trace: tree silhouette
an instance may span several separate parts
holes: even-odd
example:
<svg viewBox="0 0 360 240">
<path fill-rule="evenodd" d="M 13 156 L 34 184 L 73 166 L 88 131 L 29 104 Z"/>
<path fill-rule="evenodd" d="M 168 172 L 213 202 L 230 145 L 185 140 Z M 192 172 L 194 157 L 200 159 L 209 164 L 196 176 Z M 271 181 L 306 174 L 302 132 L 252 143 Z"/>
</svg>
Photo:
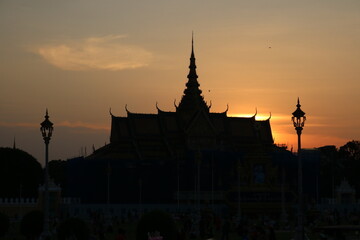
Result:
<svg viewBox="0 0 360 240">
<path fill-rule="evenodd" d="M 355 187 L 356 192 L 358 198 L 360 195 L 360 177 L 359 173 L 360 165 L 360 141 L 354 141 L 354 140 L 347 143 L 339 149 L 339 157 L 344 167 L 343 176 L 346 179 L 350 182 L 348 183 L 354 187 Z"/>
<path fill-rule="evenodd" d="M 345 144 L 344 146 L 340 147 L 339 152 L 340 157 L 345 160 L 360 160 L 360 141 L 356 141 L 354 140 Z"/>
<path fill-rule="evenodd" d="M 18 149 L 8 148 L 0 148 L 0 187 L 1 191 L 0 193 L 0 197 L 11 197 L 15 198 L 22 197 L 35 197 L 37 196 L 39 184 L 42 182 L 42 168 L 39 162 L 32 156 L 24 151 Z"/>
</svg>

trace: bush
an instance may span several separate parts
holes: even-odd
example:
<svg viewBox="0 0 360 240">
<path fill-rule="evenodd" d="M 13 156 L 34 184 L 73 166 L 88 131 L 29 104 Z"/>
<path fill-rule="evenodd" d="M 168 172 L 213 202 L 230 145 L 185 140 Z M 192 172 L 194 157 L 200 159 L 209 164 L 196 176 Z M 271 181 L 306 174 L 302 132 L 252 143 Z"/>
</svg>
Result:
<svg viewBox="0 0 360 240">
<path fill-rule="evenodd" d="M 8 232 L 10 224 L 9 217 L 6 215 L 2 213 L 0 213 L 0 237 L 2 237 Z"/>
<path fill-rule="evenodd" d="M 59 227 L 57 232 L 58 234 L 58 240 L 63 240 L 67 239 L 71 237 L 75 237 L 78 240 L 88 240 L 90 235 L 89 233 L 89 229 L 86 223 L 82 220 L 78 218 L 69 218 L 65 220 L 59 225 Z"/>
<path fill-rule="evenodd" d="M 136 240 L 148 240 L 148 233 L 154 235 L 157 231 L 161 237 L 162 236 L 164 240 L 176 240 L 177 238 L 178 231 L 175 223 L 171 216 L 165 212 L 156 210 L 157 211 L 152 211 L 147 213 L 143 215 L 138 224 L 137 227 Z"/>
<path fill-rule="evenodd" d="M 36 210 L 28 213 L 24 216 L 21 222 L 20 226 L 20 230 L 21 234 L 25 236 L 28 239 L 35 239 L 39 237 L 43 230 L 43 222 L 44 224 L 43 212 L 38 210 Z"/>
</svg>

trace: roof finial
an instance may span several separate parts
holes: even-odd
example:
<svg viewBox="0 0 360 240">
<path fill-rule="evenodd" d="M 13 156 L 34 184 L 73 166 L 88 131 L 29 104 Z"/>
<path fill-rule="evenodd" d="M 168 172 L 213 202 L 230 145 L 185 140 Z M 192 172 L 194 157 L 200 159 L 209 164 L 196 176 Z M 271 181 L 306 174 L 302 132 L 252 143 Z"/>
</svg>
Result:
<svg viewBox="0 0 360 240">
<path fill-rule="evenodd" d="M 14 135 L 13 148 L 14 149 L 16 149 L 16 139 Z"/>
<path fill-rule="evenodd" d="M 299 97 L 298 98 L 297 103 L 297 107 L 301 107 Z"/>
<path fill-rule="evenodd" d="M 192 41 L 191 45 L 192 43 L 191 48 L 191 59 L 192 59 L 196 58 L 194 56 L 194 33 L 192 30 Z M 194 63 L 195 65 L 195 62 Z"/>
<path fill-rule="evenodd" d="M 156 110 L 157 108 L 158 112 L 162 112 L 162 111 L 158 106 L 158 102 L 156 100 Z"/>
<path fill-rule="evenodd" d="M 194 33 L 192 30 L 192 55 L 194 51 Z"/>
<path fill-rule="evenodd" d="M 127 107 L 127 104 L 125 104 L 125 109 L 128 115 L 130 112 Z"/>
</svg>

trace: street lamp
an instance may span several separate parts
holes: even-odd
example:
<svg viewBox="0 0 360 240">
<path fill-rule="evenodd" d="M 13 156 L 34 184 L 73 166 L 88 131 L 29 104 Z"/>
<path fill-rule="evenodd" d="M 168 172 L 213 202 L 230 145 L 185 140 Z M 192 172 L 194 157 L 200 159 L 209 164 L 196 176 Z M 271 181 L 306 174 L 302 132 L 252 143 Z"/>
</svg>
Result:
<svg viewBox="0 0 360 240">
<path fill-rule="evenodd" d="M 305 114 L 306 113 L 301 110 L 301 107 L 299 99 L 299 97 L 297 103 L 297 108 L 292 114 L 292 121 L 298 136 L 298 149 L 297 153 L 298 161 L 298 203 L 299 201 L 298 210 L 298 224 L 296 234 L 296 240 L 303 240 L 304 238 L 303 214 L 303 195 L 302 176 L 302 172 L 301 149 L 301 135 L 306 119 Z"/>
<path fill-rule="evenodd" d="M 45 144 L 45 168 L 44 185 L 45 189 L 44 200 L 44 217 L 43 234 L 42 239 L 45 239 L 50 236 L 49 227 L 49 186 L 48 165 L 48 146 L 52 135 L 53 129 L 53 123 L 49 120 L 48 111 L 46 108 L 46 112 L 45 119 L 41 124 L 41 128 L 40 128 Z"/>
</svg>

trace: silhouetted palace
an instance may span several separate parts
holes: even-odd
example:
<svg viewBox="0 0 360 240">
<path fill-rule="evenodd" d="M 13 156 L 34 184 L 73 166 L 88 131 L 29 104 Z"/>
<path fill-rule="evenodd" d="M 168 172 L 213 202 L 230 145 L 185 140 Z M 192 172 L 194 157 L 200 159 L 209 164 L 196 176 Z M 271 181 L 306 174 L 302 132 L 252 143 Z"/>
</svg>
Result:
<svg viewBox="0 0 360 240">
<path fill-rule="evenodd" d="M 138 203 L 219 204 L 227 204 L 235 208 L 240 204 L 248 210 L 265 208 L 279 211 L 281 201 L 289 203 L 293 201 L 293 194 L 289 189 L 294 183 L 295 179 L 288 176 L 297 172 L 290 165 L 286 166 L 285 159 L 290 163 L 293 154 L 274 145 L 270 123 L 270 119 L 259 121 L 254 117 L 227 117 L 227 110 L 220 113 L 211 112 L 211 105 L 204 101 L 198 80 L 193 43 L 192 44 L 188 78 L 182 99 L 172 112 L 160 110 L 157 105 L 157 114 L 146 114 L 134 113 L 127 110 L 127 116 L 123 117 L 111 115 L 112 122 L 111 129 L 110 144 L 98 149 L 89 157 L 70 160 L 69 177 L 72 184 L 67 194 L 80 197 L 83 202 Z M 280 165 L 287 168 L 285 176 L 281 177 L 283 172 L 279 167 Z M 285 190 L 280 190 L 286 180 Z"/>
<path fill-rule="evenodd" d="M 218 150 L 234 152 L 251 152 L 255 151 L 258 156 L 272 146 L 273 140 L 269 119 L 264 121 L 257 121 L 254 116 L 249 118 L 241 117 L 228 117 L 227 112 L 217 113 L 210 112 L 211 106 L 205 102 L 200 90 L 197 76 L 194 51 L 192 46 L 189 69 L 188 80 L 181 101 L 174 112 L 170 112 L 162 111 L 157 107 L 158 114 L 144 114 L 134 113 L 127 111 L 127 117 L 119 117 L 111 115 L 112 119 L 111 135 L 110 140 L 111 144 L 96 152 L 93 157 L 124 159 L 132 159 L 135 161 L 167 160 L 176 157 L 179 152 L 183 152 L 189 150 Z"/>
</svg>

